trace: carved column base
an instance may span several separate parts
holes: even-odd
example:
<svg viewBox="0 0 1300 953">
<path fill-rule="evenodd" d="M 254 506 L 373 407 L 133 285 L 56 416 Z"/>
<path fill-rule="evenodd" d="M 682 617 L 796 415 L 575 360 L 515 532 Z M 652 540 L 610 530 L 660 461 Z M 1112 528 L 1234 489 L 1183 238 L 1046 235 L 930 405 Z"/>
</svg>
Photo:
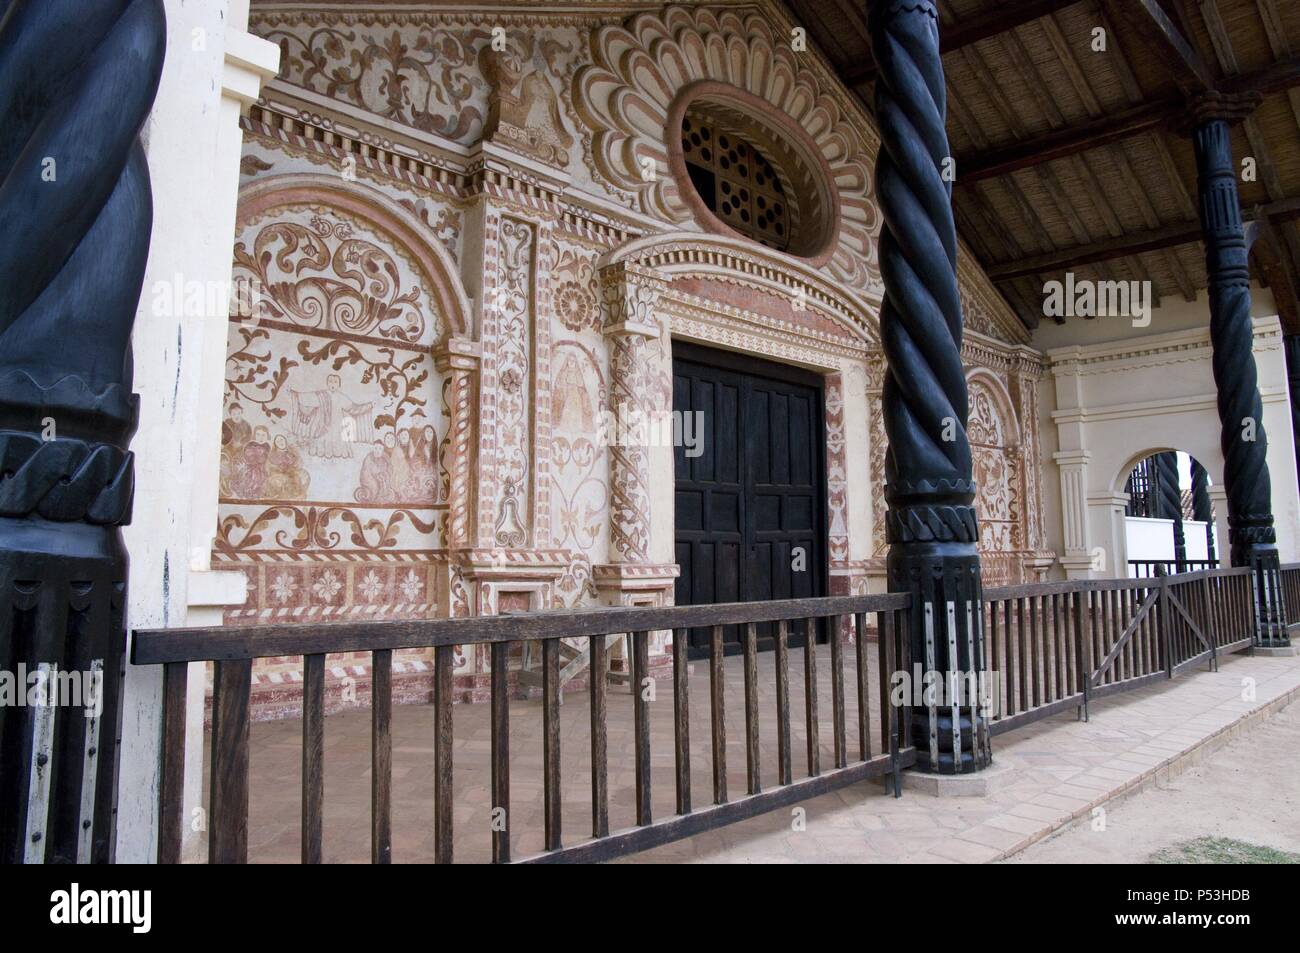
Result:
<svg viewBox="0 0 1300 953">
<path fill-rule="evenodd" d="M 1273 533 L 1270 518 L 1266 532 L 1261 532 L 1262 526 L 1232 527 L 1232 565 L 1239 567 L 1249 566 L 1252 571 L 1252 591 L 1255 625 L 1253 636 L 1256 648 L 1288 648 L 1291 644 L 1287 629 L 1287 622 L 1282 594 L 1280 560 L 1276 545 L 1272 542 L 1251 542 L 1248 537 L 1263 535 L 1271 537 Z"/>
<path fill-rule="evenodd" d="M 982 702 L 981 678 L 984 668 L 984 651 L 981 579 L 979 557 L 974 544 L 964 542 L 894 543 L 887 558 L 891 591 L 911 592 L 916 600 L 908 621 L 909 676 L 920 670 L 924 684 L 912 687 L 910 720 L 905 729 L 917 752 L 917 766 L 921 771 L 949 774 L 978 771 L 992 764 L 987 705 Z"/>
<path fill-rule="evenodd" d="M 113 858 L 116 805 L 116 743 L 119 733 L 125 644 L 125 601 L 128 561 L 118 527 L 0 517 L 0 536 L 6 543 L 0 554 L 0 670 L 12 677 L 14 697 L 0 697 L 0 763 L 7 768 L 0 776 L 0 863 L 110 863 Z"/>
</svg>

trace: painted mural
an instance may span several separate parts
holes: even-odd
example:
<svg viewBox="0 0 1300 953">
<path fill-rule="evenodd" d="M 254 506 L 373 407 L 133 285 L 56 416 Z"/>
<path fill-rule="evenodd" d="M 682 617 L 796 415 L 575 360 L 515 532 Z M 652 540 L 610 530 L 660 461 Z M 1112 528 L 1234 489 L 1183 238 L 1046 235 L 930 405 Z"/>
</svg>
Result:
<svg viewBox="0 0 1300 953">
<path fill-rule="evenodd" d="M 324 203 L 277 206 L 242 221 L 234 249 L 234 280 L 242 307 L 232 317 L 228 343 L 220 479 L 221 509 L 215 548 L 218 560 L 243 564 L 259 600 L 242 613 L 289 617 L 320 615 L 427 613 L 435 610 L 429 558 L 442 544 L 449 478 L 445 457 L 449 417 L 441 378 L 433 367 L 431 347 L 444 331 L 429 292 L 431 279 L 380 229 Z"/>
</svg>

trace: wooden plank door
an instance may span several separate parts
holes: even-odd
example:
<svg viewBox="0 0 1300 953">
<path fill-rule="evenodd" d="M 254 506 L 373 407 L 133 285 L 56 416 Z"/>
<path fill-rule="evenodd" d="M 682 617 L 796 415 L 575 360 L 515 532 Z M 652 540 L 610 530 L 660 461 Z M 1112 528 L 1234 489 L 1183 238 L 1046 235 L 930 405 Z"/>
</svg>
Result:
<svg viewBox="0 0 1300 953">
<path fill-rule="evenodd" d="M 699 414 L 699 455 L 684 446 L 675 447 L 676 559 L 682 569 L 676 587 L 677 604 L 704 604 L 735 601 L 757 601 L 825 595 L 826 577 L 824 448 L 820 378 L 805 372 L 733 354 L 688 345 L 674 344 L 674 411 Z M 693 656 L 708 648 L 708 632 L 690 633 Z M 739 651 L 740 633 L 733 627 L 723 634 L 728 651 Z M 769 642 L 772 634 L 765 625 L 759 632 L 761 643 Z"/>
</svg>

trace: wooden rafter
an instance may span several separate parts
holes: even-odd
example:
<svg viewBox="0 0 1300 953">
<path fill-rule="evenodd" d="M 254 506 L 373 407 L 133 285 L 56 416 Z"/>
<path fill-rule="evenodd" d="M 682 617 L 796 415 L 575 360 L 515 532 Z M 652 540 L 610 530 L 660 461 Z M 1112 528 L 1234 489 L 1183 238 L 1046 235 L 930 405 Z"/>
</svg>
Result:
<svg viewBox="0 0 1300 953">
<path fill-rule="evenodd" d="M 1297 286 L 1294 268 L 1290 266 L 1288 250 L 1280 229 L 1285 227 L 1261 211 L 1255 217 L 1254 241 L 1251 251 L 1255 262 L 1272 292 L 1285 334 L 1300 334 L 1300 290 Z"/>
<path fill-rule="evenodd" d="M 1063 126 L 1066 121 L 1056 104 L 1044 91 L 1044 80 L 1037 72 L 1015 31 L 1007 31 L 998 38 L 1009 63 L 1031 94 L 1044 118 L 1051 126 Z M 1063 188 L 1055 171 L 1045 166 L 1038 166 L 1033 170 L 1042 188 L 1052 201 L 1077 243 L 1089 243 L 1093 238 L 1071 199 Z M 991 83 L 985 83 L 985 90 L 1000 111 L 1009 128 L 1018 133 L 1020 128 L 1017 111 L 1004 94 Z M 971 47 L 964 53 L 975 65 L 979 76 L 991 75 L 988 62 L 980 48 Z M 1075 172 L 1086 182 L 1091 172 L 1075 159 Z M 1106 278 L 1113 278 L 1106 268 L 1102 270 Z"/>
<path fill-rule="evenodd" d="M 1284 31 L 1275 0 L 1256 0 L 1256 6 L 1273 56 L 1276 62 L 1291 58 L 1292 49 Z M 1299 127 L 1300 125 L 1300 88 L 1293 88 L 1287 90 L 1288 100 Z"/>
<path fill-rule="evenodd" d="M 945 53 L 963 48 L 984 39 L 999 35 L 1016 27 L 1070 6 L 1080 0 L 1003 0 L 994 9 L 948 26 L 940 34 L 940 49 Z M 850 87 L 860 86 L 874 80 L 878 67 L 868 54 L 860 64 L 846 71 L 841 78 Z M 857 5 L 861 9 L 864 5 L 858 0 Z"/>
<path fill-rule="evenodd" d="M 1103 115 L 1104 109 L 1085 73 L 1053 16 L 1046 16 L 1040 21 L 1040 25 L 1085 108 L 1091 117 Z M 1125 199 L 1139 210 L 1148 229 L 1160 228 L 1162 222 L 1145 189 L 1139 181 L 1123 145 L 1117 144 L 1111 148 L 1094 152 L 1096 158 L 1108 157 L 1112 162 L 1123 186 Z M 1098 208 L 1105 218 L 1112 237 L 1119 237 L 1125 232 L 1101 182 L 1096 179 L 1084 154 L 1079 157 L 1088 170 L 1093 193 L 1098 196 Z M 1192 282 L 1177 255 L 1168 250 L 1162 256 L 1185 300 L 1194 300 L 1195 292 Z M 1140 279 L 1148 277 L 1139 259 L 1135 258 L 1142 272 Z"/>
<path fill-rule="evenodd" d="M 1181 95 L 1137 104 L 1111 114 L 1098 117 L 1076 126 L 1054 129 L 1038 136 L 1017 140 L 979 153 L 959 157 L 957 161 L 958 182 L 962 184 L 1005 174 L 1116 142 L 1160 128 L 1182 111 L 1185 101 Z M 1254 90 L 1264 94 L 1300 86 L 1300 57 L 1293 57 L 1256 71 L 1229 78 L 1217 87 L 1228 92 Z"/>
<path fill-rule="evenodd" d="M 1157 0 L 1103 0 L 1103 4 L 1111 13 L 1114 19 L 1131 26 L 1167 67 L 1180 87 L 1187 93 L 1203 92 L 1214 87 L 1214 72 Z"/>
<path fill-rule="evenodd" d="M 996 147 L 983 154 L 962 156 L 957 159 L 958 181 L 963 184 L 1002 175 L 1071 155 L 1137 135 L 1164 125 L 1180 108 L 1181 100 L 1170 99 L 1142 104 L 1074 126 L 1051 130 L 1041 135 Z"/>
<path fill-rule="evenodd" d="M 1121 237 L 1056 249 L 1014 262 L 1007 262 L 986 267 L 986 273 L 997 282 L 1101 262 L 1199 241 L 1201 237 L 1200 221 L 1186 220 L 1147 230 L 1127 233 Z M 1243 218 L 1249 222 L 1266 217 L 1274 226 L 1300 218 L 1300 198 L 1288 198 L 1243 211 Z"/>
<path fill-rule="evenodd" d="M 1275 223 L 1265 214 L 1256 223 L 1266 241 L 1256 246 L 1255 261 L 1274 292 L 1275 302 L 1284 325 L 1292 328 L 1300 327 L 1300 314 L 1294 294 L 1294 263 L 1300 259 L 1300 241 L 1297 237 L 1294 223 Z M 1283 200 L 1284 190 L 1271 151 L 1255 116 L 1244 119 L 1243 129 L 1256 163 L 1258 176 L 1271 203 Z M 1240 68 L 1234 47 L 1215 0 L 1201 0 L 1199 8 L 1219 66 L 1230 77 L 1240 76 Z"/>
<path fill-rule="evenodd" d="M 1195 221 L 1186 221 L 1137 232 L 1128 232 L 1121 236 L 1057 249 L 1019 261 L 1003 263 L 986 267 L 986 272 L 992 280 L 999 281 L 1034 275 L 1112 260 L 1198 241 L 1200 237 L 1200 224 Z"/>
</svg>

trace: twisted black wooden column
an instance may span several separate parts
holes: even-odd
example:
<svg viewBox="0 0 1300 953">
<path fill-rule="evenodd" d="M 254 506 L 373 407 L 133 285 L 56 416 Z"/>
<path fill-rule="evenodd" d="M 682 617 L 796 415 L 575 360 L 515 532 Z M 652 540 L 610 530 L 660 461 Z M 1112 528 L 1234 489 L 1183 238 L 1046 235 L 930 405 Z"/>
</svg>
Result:
<svg viewBox="0 0 1300 953">
<path fill-rule="evenodd" d="M 125 630 L 127 560 L 119 528 L 130 520 L 134 471 L 128 445 L 137 423 L 130 338 L 144 274 L 152 221 L 149 173 L 138 137 L 157 90 L 166 41 L 162 0 L 11 0 L 0 23 L 0 216 L 0 415 L 0 669 L 75 673 L 82 690 L 102 679 L 102 709 L 90 698 L 61 695 L 57 706 L 0 707 L 0 861 L 105 862 L 112 859 Z"/>
<path fill-rule="evenodd" d="M 1271 504 L 1271 482 L 1266 458 L 1267 448 L 1254 356 L 1247 244 L 1240 209 L 1230 137 L 1230 123 L 1253 105 L 1251 101 L 1215 96 L 1194 105 L 1192 138 L 1197 162 L 1200 216 L 1205 244 L 1211 315 L 1210 330 L 1213 349 L 1213 371 L 1217 390 L 1232 565 L 1255 570 L 1256 645 L 1263 647 L 1289 646 L 1280 594 L 1280 569 Z"/>
<path fill-rule="evenodd" d="M 937 11 L 932 0 L 875 0 L 870 7 L 870 30 L 879 71 L 875 103 L 882 141 L 875 172 L 884 221 L 879 251 L 886 290 L 880 317 L 881 336 L 888 367 L 882 398 L 888 449 L 885 465 L 890 588 L 916 595 L 909 631 L 912 662 L 943 678 L 946 690 L 961 676 L 983 669 L 981 582 L 971 454 L 967 436 L 968 396 L 961 360 L 962 316 L 956 274 L 956 235 L 951 202 L 951 185 L 940 172 L 950 155 L 945 128 L 946 92 L 938 41 Z M 909 732 L 923 770 L 947 773 L 978 770 L 991 761 L 987 717 L 974 698 L 945 691 L 936 704 L 914 706 Z"/>
<path fill-rule="evenodd" d="M 1181 488 L 1179 481 L 1177 453 L 1168 451 L 1153 455 L 1157 503 L 1155 516 L 1162 519 L 1170 519 L 1173 523 L 1174 560 L 1177 572 L 1185 571 L 1187 556 L 1182 511 Z"/>
<path fill-rule="evenodd" d="M 1208 473 L 1200 463 L 1194 459 L 1191 462 L 1191 481 L 1193 516 L 1194 520 L 1206 523 L 1207 557 L 1210 562 L 1217 562 L 1214 532 L 1214 519 L 1213 508 L 1208 489 Z"/>
</svg>

